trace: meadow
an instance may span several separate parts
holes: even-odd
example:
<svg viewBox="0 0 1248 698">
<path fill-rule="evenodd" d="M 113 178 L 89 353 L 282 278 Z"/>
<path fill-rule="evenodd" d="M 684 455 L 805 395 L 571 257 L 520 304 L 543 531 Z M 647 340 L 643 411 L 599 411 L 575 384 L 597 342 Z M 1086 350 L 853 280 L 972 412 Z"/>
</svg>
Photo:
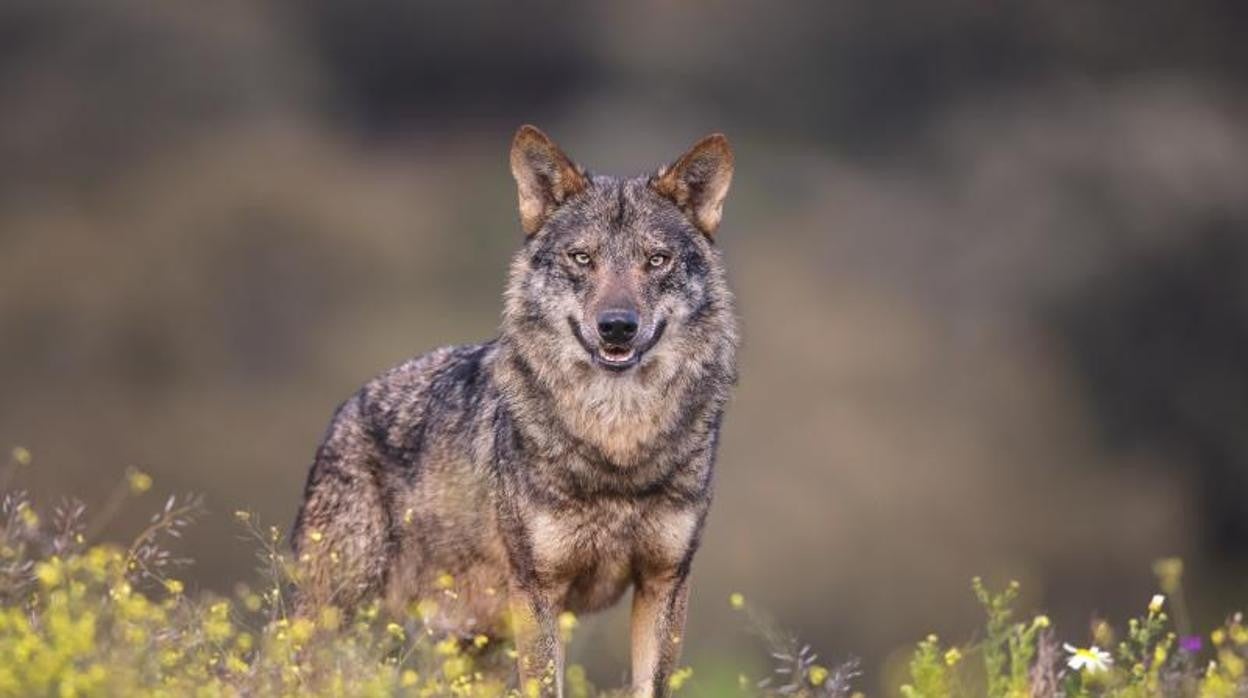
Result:
<svg viewBox="0 0 1248 698">
<path fill-rule="evenodd" d="M 710 130 L 726 132 L 739 159 L 718 239 L 742 316 L 741 381 L 727 413 L 711 515 L 696 563 L 680 695 L 957 695 L 1220 695 L 1240 690 L 1244 632 L 1233 611 L 1248 606 L 1248 248 L 1248 4 L 1223 0 L 1118 3 L 934 2 L 496 3 L 384 2 L 151 3 L 140 0 L 0 1 L 0 324 L 0 695 L 508 693 L 507 648 L 428 636 L 420 619 L 357 615 L 294 621 L 285 608 L 296 566 L 286 542 L 315 447 L 335 406 L 376 373 L 433 348 L 494 337 L 509 260 L 523 240 L 506 148 L 520 123 L 536 123 L 594 171 L 619 175 L 647 173 Z M 628 681 L 627 602 L 608 612 L 564 622 L 570 636 L 568 692 L 616 691 Z"/>
<path fill-rule="evenodd" d="M 98 513 L 69 498 L 47 508 L 19 488 L 22 471 L 35 466 L 31 452 L 17 447 L 0 477 L 0 696 L 538 696 L 541 685 L 516 686 L 510 667 L 515 651 L 486 637 L 442 637 L 421 621 L 436 614 L 440 598 L 422 599 L 398 619 L 381 613 L 375 604 L 361 609 L 325 608 L 317 618 L 294 617 L 290 609 L 291 588 L 298 582 L 299 562 L 288 555 L 287 532 L 242 509 L 232 515 L 256 555 L 256 575 L 238 582 L 232 596 L 187 593 L 187 577 L 195 574 L 193 559 L 174 555 L 167 546 L 205 512 L 198 496 L 169 495 L 128 543 L 97 540 L 98 533 L 120 509 L 154 502 L 152 476 L 136 469 L 128 470 Z M 1198 696 L 1202 698 L 1243 695 L 1247 690 L 1248 628 L 1238 612 L 1207 634 L 1196 634 L 1187 616 L 1182 561 L 1171 557 L 1155 563 L 1158 591 L 1134 618 L 1116 626 L 1108 619 L 1093 622 L 1091 645 L 1071 641 L 1045 614 L 1025 615 L 1017 610 L 1018 582 L 995 591 L 974 577 L 970 587 L 985 612 L 985 624 L 976 637 L 958 643 L 930 635 L 914 644 L 908 679 L 891 693 L 906 698 L 977 696 L 998 698 Z M 831 698 L 861 697 L 859 661 L 825 662 L 814 649 L 780 627 L 739 592 L 723 601 L 756 636 L 773 669 L 759 676 L 720 667 L 705 675 L 695 666 L 683 666 L 670 680 L 671 693 L 684 695 L 803 696 Z M 620 688 L 595 685 L 573 655 L 566 666 L 565 691 L 571 698 L 624 694 Z M 567 612 L 558 619 L 565 642 L 572 641 L 579 619 Z M 456 579 L 445 573 L 438 586 L 445 597 L 456 596 Z"/>
<path fill-rule="evenodd" d="M 110 541 L 124 555 L 173 492 L 203 495 L 204 513 L 153 548 L 195 563 L 163 573 L 182 598 L 162 628 L 182 630 L 224 599 L 234 632 L 250 633 L 244 693 L 278 664 L 263 647 L 273 610 L 249 611 L 240 583 L 265 603 L 253 551 L 266 549 L 233 513 L 243 509 L 267 539 L 276 523 L 282 554 L 315 447 L 335 406 L 379 371 L 437 347 L 494 337 L 509 260 L 523 240 L 506 149 L 519 124 L 536 123 L 597 173 L 647 173 L 709 131 L 726 132 L 739 158 L 719 243 L 742 316 L 741 382 L 727 413 L 711 518 L 695 567 L 683 695 L 727 695 L 771 677 L 776 691 L 802 672 L 775 675 L 776 653 L 835 671 L 852 655 L 861 660 L 848 690 L 886 697 L 910 683 L 910 658 L 930 631 L 962 655 L 948 679 L 969 693 L 988 690 L 977 646 L 986 637 L 971 578 L 999 594 L 1018 579 L 1014 623 L 1046 614 L 1054 631 L 1053 667 L 1075 677 L 1065 645 L 1111 651 L 1158 592 L 1175 646 L 1248 604 L 1248 390 L 1248 88 L 1248 15 L 1228 0 L 1105 4 L 873 2 L 588 3 L 545 7 L 409 2 L 147 3 L 136 0 L 9 0 L 0 6 L 0 468 L 18 444 L 34 453 L 3 491 L 27 490 L 43 527 L 54 527 L 64 497 L 82 498 L 83 544 L 28 543 L 12 561 L 23 618 L 44 618 L 50 592 L 31 580 L 37 561 L 69 562 Z M 579 621 L 569 655 L 600 688 L 626 684 L 628 603 Z M 1189 594 L 1184 607 L 1149 571 L 1156 558 L 1182 557 Z M 109 612 L 97 616 L 97 648 L 66 666 L 82 668 L 117 653 Z M 169 588 L 151 577 L 128 582 L 152 604 L 165 604 Z M 133 465 L 156 483 L 137 496 L 121 473 Z M 439 676 L 435 656 L 408 664 L 423 682 Z M 132 677 L 145 686 L 180 674 L 180 665 Z M 1097 617 L 1120 629 L 1113 642 L 1094 636 Z M 1218 655 L 1204 634 L 1196 673 Z"/>
</svg>

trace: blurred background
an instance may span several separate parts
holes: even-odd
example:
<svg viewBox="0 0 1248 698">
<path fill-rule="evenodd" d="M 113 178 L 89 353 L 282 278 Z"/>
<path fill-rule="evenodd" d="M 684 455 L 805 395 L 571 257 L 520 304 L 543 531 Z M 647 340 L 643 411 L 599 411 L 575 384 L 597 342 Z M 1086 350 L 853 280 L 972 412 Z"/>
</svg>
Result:
<svg viewBox="0 0 1248 698">
<path fill-rule="evenodd" d="M 334 406 L 374 373 L 434 346 L 485 339 L 496 332 L 505 265 L 521 238 L 506 154 L 515 127 L 536 122 L 590 169 L 621 174 L 649 171 L 710 130 L 726 131 L 737 150 L 737 173 L 720 236 L 744 318 L 742 380 L 728 417 L 711 523 L 697 565 L 687 659 L 696 666 L 760 674 L 767 659 L 726 601 L 737 590 L 832 659 L 864 657 L 862 688 L 876 694 L 897 667 L 896 653 L 931 631 L 961 639 L 981 622 L 968 578 L 1023 582 L 1024 608 L 1048 611 L 1070 640 L 1085 640 L 1090 619 L 1139 613 L 1156 587 L 1150 565 L 1161 556 L 1183 556 L 1194 618 L 1208 626 L 1248 595 L 1248 82 L 1248 5 L 1234 0 L 1101 4 L 1044 2 L 659 2 L 511 5 L 304 1 L 185 3 L 8 0 L 0 12 L 0 447 L 27 446 L 36 458 L 22 481 L 47 503 L 68 494 L 97 505 L 132 466 L 152 473 L 157 486 L 107 532 L 128 537 L 170 490 L 203 492 L 212 511 L 180 545 L 196 561 L 191 584 L 223 592 L 252 573 L 253 551 L 230 519 L 241 508 L 286 528 L 293 519 L 311 456 Z M 574 654 L 608 685 L 626 672 L 625 612 L 589 621 Z"/>
</svg>

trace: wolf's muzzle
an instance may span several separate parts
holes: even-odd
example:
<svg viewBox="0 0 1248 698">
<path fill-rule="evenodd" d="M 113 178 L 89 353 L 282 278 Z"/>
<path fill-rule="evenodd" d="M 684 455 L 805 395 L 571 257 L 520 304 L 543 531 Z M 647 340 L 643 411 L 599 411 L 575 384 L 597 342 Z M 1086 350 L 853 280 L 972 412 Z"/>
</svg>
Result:
<svg viewBox="0 0 1248 698">
<path fill-rule="evenodd" d="M 586 339 L 574 317 L 567 317 L 568 323 L 573 334 L 595 364 L 612 372 L 622 372 L 638 364 L 643 356 L 656 345 L 663 335 L 667 325 L 666 319 L 658 320 L 649 338 L 642 346 L 636 346 L 631 343 L 636 338 L 637 326 L 635 322 L 629 333 L 629 343 L 618 344 L 607 341 L 608 334 L 599 329 L 601 340 L 596 346 Z"/>
</svg>

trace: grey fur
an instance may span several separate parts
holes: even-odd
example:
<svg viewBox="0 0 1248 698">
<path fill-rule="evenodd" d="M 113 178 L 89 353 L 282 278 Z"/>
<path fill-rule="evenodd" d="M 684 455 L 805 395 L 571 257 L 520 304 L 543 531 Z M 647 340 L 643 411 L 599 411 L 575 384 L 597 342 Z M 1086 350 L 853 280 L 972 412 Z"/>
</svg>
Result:
<svg viewBox="0 0 1248 698">
<path fill-rule="evenodd" d="M 516 635 L 521 682 L 537 681 L 545 693 L 562 694 L 563 659 L 555 621 L 561 611 L 592 612 L 611 605 L 633 586 L 633 690 L 636 695 L 664 695 L 682 643 L 689 570 L 710 505 L 713 464 L 723 410 L 736 377 L 737 322 L 719 251 L 712 240 L 732 170 L 732 155 L 723 136 L 709 136 L 670 166 L 649 177 L 621 179 L 586 174 L 537 129 L 522 127 L 511 151 L 526 239 L 511 265 L 500 336 L 485 344 L 441 349 L 409 361 L 372 380 L 339 408 L 316 455 L 292 538 L 303 565 L 297 604 L 302 614 L 328 603 L 348 610 L 375 596 L 398 614 L 416 600 L 438 598 L 437 626 L 452 634 Z M 621 304 L 638 310 L 637 364 L 622 371 L 603 364 L 593 318 L 602 308 Z M 447 574 L 454 579 L 455 598 L 437 591 Z"/>
</svg>

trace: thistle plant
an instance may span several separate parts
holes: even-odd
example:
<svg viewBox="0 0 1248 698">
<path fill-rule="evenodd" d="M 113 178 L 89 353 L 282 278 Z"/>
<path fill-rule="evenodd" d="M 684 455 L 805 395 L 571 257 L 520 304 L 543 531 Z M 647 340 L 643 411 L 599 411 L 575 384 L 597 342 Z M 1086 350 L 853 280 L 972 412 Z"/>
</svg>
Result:
<svg viewBox="0 0 1248 698">
<path fill-rule="evenodd" d="M 819 663 L 819 657 L 812 647 L 790 633 L 783 630 L 773 619 L 746 602 L 744 595 L 734 592 L 729 598 L 730 608 L 746 615 L 748 629 L 765 642 L 775 663 L 771 674 L 752 684 L 743 673 L 740 678 L 741 689 L 766 696 L 795 696 L 811 698 L 850 698 L 853 693 L 853 683 L 861 674 L 859 659 L 851 657 L 830 669 Z"/>
</svg>

